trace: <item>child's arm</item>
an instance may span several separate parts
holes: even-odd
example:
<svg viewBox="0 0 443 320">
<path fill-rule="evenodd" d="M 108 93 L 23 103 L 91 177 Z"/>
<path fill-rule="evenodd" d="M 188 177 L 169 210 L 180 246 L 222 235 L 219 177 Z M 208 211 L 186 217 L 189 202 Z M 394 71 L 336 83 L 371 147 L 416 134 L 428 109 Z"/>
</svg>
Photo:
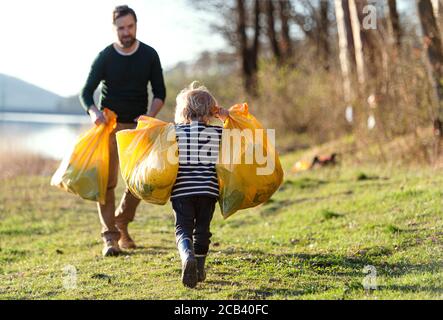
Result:
<svg viewBox="0 0 443 320">
<path fill-rule="evenodd" d="M 220 120 L 224 122 L 229 115 L 229 111 L 226 109 L 217 106 L 215 112 L 214 111 L 214 116 L 220 119 Z"/>
</svg>

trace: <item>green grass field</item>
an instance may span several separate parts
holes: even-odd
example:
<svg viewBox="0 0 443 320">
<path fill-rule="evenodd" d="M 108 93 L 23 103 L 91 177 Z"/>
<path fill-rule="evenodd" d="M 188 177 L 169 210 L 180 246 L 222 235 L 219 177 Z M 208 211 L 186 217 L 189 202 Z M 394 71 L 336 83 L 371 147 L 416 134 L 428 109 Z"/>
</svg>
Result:
<svg viewBox="0 0 443 320">
<path fill-rule="evenodd" d="M 411 169 L 368 167 L 358 169 L 337 167 L 333 169 L 320 169 L 295 176 L 288 173 L 281 188 L 268 203 L 256 208 L 239 212 L 224 222 L 217 208 L 212 226 L 213 237 L 209 256 L 207 281 L 193 289 L 186 289 L 180 282 L 180 263 L 174 240 L 174 220 L 170 203 L 164 206 L 142 204 L 130 229 L 140 248 L 118 257 L 101 258 L 100 226 L 94 203 L 88 202 L 49 186 L 50 177 L 19 177 L 0 181 L 0 298 L 5 299 L 443 299 L 443 228 L 442 209 L 443 175 L 436 170 L 415 168 Z M 376 271 L 376 289 L 364 289 L 365 266 L 374 266 Z M 74 266 L 77 272 L 76 288 L 65 288 L 64 283 L 68 276 L 65 266 Z M 283 156 L 284 169 L 289 169 L 295 155 Z M 124 189 L 120 183 L 118 194 Z"/>
</svg>

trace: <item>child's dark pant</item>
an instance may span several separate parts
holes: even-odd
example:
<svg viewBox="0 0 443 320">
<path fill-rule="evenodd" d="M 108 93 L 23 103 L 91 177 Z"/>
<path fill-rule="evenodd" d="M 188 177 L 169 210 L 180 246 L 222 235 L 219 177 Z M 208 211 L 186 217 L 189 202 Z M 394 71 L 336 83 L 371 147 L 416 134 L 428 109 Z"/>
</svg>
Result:
<svg viewBox="0 0 443 320">
<path fill-rule="evenodd" d="M 218 199 L 206 196 L 192 196 L 172 199 L 172 206 L 175 213 L 176 239 L 177 243 L 183 239 L 187 238 L 193 240 L 194 246 L 195 255 L 206 255 L 209 249 L 210 239 L 212 235 L 210 231 L 210 225 L 217 200 Z"/>
</svg>

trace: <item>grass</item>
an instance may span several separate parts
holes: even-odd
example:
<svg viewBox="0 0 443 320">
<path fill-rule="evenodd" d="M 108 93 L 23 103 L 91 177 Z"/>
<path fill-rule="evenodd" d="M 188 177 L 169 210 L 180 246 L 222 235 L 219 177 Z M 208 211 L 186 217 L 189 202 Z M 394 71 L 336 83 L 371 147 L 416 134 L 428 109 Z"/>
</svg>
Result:
<svg viewBox="0 0 443 320">
<path fill-rule="evenodd" d="M 138 209 L 136 221 L 129 227 L 140 248 L 119 257 L 101 258 L 100 226 L 94 203 L 82 200 L 49 186 L 49 176 L 14 177 L 0 180 L 0 299 L 321 299 L 443 299 L 443 226 L 442 211 L 443 175 L 429 168 L 386 168 L 368 167 L 350 168 L 339 167 L 312 171 L 297 175 L 287 174 L 283 185 L 270 201 L 260 207 L 239 212 L 227 220 L 222 219 L 217 208 L 212 226 L 213 237 L 208 262 L 208 279 L 194 289 L 185 289 L 180 282 L 180 263 L 174 240 L 174 222 L 171 205 L 156 206 L 143 203 Z M 377 290 L 366 290 L 363 284 L 367 276 L 366 266 L 375 266 Z M 76 287 L 65 288 L 68 275 L 76 271 Z M 289 172 L 294 155 L 282 157 L 285 169 Z M 120 183 L 117 194 L 122 194 L 123 187 Z"/>
</svg>

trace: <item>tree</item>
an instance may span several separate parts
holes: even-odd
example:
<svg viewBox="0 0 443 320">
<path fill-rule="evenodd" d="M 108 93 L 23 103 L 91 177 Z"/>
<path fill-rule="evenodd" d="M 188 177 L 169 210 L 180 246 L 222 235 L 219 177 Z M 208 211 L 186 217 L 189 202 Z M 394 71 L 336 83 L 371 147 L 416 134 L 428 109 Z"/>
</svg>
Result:
<svg viewBox="0 0 443 320">
<path fill-rule="evenodd" d="M 437 24 L 440 30 L 441 34 L 442 37 L 443 35 L 443 0 L 431 0 L 434 11 L 434 15 L 437 21 Z"/>
<path fill-rule="evenodd" d="M 238 58 L 241 75 L 243 79 L 244 88 L 249 94 L 256 95 L 256 76 L 258 69 L 258 55 L 260 47 L 260 37 L 261 33 L 260 18 L 261 13 L 260 0 L 188 0 L 190 4 L 199 10 L 212 13 L 212 16 L 219 17 L 210 23 L 212 29 L 223 36 L 230 47 L 234 48 Z"/>
<path fill-rule="evenodd" d="M 260 19 L 260 0 L 254 0 L 254 10 L 253 14 L 254 20 L 254 24 L 253 28 L 254 30 L 252 42 L 248 39 L 246 28 L 247 14 L 245 6 L 245 0 L 236 0 L 237 20 L 237 32 L 239 40 L 239 50 L 242 62 L 242 70 L 244 81 L 244 85 L 245 89 L 249 94 L 256 95 L 256 74 L 258 70 L 258 54 L 259 48 L 260 26 L 259 17 Z"/>
<path fill-rule="evenodd" d="M 440 33 L 434 13 L 432 4 L 430 0 L 417 0 L 418 11 L 422 28 L 424 48 L 426 50 L 428 62 L 428 72 L 430 80 L 434 90 L 434 96 L 437 106 L 436 116 L 434 118 L 434 128 L 436 135 L 442 137 L 443 102 L 443 87 L 441 82 L 443 74 L 443 63 L 442 46 Z"/>
<path fill-rule="evenodd" d="M 278 2 L 279 6 L 279 10 L 281 27 L 281 53 L 285 61 L 291 60 L 292 55 L 292 41 L 290 37 L 289 28 L 289 22 L 291 14 L 291 4 L 289 0 L 279 0 Z"/>
<path fill-rule="evenodd" d="M 275 10 L 273 0 L 269 0 L 265 2 L 266 9 L 267 25 L 267 32 L 268 36 L 274 56 L 279 64 L 283 63 L 282 62 L 282 56 L 275 28 L 275 23 L 274 14 Z"/>
<path fill-rule="evenodd" d="M 323 67 L 325 70 L 329 70 L 329 58 L 330 54 L 329 37 L 329 20 L 328 16 L 329 6 L 329 0 L 320 0 L 320 6 L 319 29 L 319 44 L 318 46 L 320 50 L 321 54 L 321 58 L 323 63 Z"/>
<path fill-rule="evenodd" d="M 395 46 L 397 53 L 400 49 L 401 45 L 401 39 L 402 33 L 400 24 L 399 15 L 397 9 L 396 0 L 388 0 L 389 12 L 389 18 L 393 34 Z"/>
<path fill-rule="evenodd" d="M 351 88 L 350 71 L 351 67 L 349 54 L 348 47 L 348 37 L 346 29 L 346 25 L 344 8 L 343 4 L 348 5 L 341 0 L 335 0 L 334 4 L 336 15 L 338 37 L 339 39 L 339 57 L 341 69 L 343 80 L 343 91 L 345 103 L 349 105 L 352 98 L 351 95 Z"/>
<path fill-rule="evenodd" d="M 364 86 L 365 82 L 365 65 L 363 51 L 363 45 L 361 35 L 361 29 L 358 11 L 356 5 L 355 0 L 349 0 L 349 6 L 351 22 L 351 26 L 354 43 L 354 51 L 357 69 L 357 76 L 360 87 Z"/>
<path fill-rule="evenodd" d="M 319 59 L 325 70 L 329 70 L 329 58 L 330 54 L 329 37 L 329 19 L 328 15 L 329 7 L 329 0 L 319 0 L 317 7 L 311 1 L 305 0 L 300 0 L 297 4 L 298 11 L 293 10 L 292 19 L 300 28 L 304 33 L 307 40 L 316 46 L 317 56 Z M 347 43 L 350 43 L 348 39 Z"/>
</svg>

